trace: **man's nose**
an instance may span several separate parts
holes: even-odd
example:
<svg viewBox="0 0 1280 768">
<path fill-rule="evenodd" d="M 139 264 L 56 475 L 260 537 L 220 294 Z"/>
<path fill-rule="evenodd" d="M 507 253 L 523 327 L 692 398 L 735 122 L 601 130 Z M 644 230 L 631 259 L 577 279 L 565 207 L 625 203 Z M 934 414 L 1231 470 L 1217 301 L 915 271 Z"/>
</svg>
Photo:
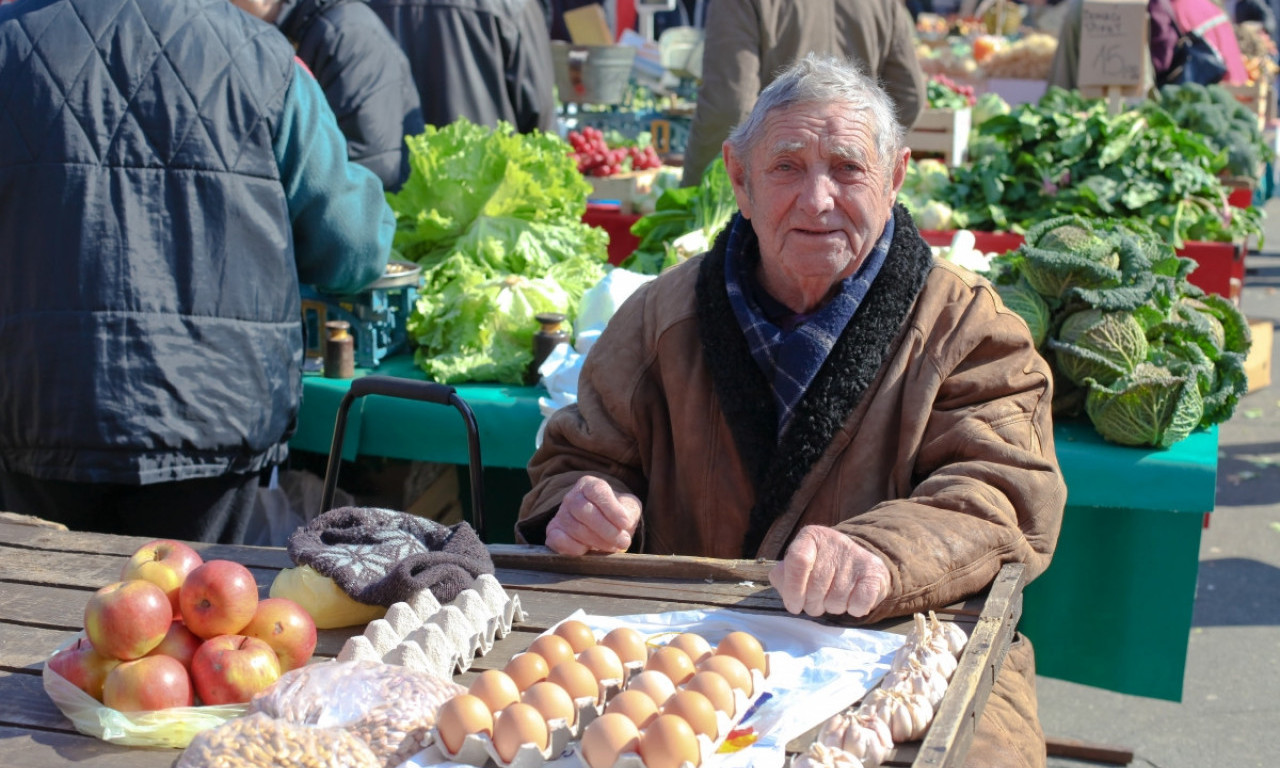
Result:
<svg viewBox="0 0 1280 768">
<path fill-rule="evenodd" d="M 806 181 L 805 188 L 801 194 L 800 204 L 805 212 L 811 214 L 822 214 L 833 209 L 836 191 L 836 186 L 832 178 L 827 172 L 820 170 L 814 170 L 809 175 Z"/>
</svg>

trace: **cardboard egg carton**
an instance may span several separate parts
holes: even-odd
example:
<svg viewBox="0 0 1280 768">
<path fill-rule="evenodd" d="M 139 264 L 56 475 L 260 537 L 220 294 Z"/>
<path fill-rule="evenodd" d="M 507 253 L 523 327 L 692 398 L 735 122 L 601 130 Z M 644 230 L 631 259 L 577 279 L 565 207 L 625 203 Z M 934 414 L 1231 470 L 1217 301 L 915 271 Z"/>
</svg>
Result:
<svg viewBox="0 0 1280 768">
<path fill-rule="evenodd" d="M 428 589 L 418 592 L 409 601 L 392 604 L 383 618 L 369 622 L 363 634 L 348 638 L 337 658 L 340 662 L 368 660 L 400 665 L 446 678 L 468 670 L 477 654 L 482 655 L 490 651 L 496 638 L 507 636 L 514 622 L 526 619 L 517 595 L 508 595 L 492 574 L 481 574 L 471 588 L 464 590 L 450 603 L 441 605 Z"/>
</svg>

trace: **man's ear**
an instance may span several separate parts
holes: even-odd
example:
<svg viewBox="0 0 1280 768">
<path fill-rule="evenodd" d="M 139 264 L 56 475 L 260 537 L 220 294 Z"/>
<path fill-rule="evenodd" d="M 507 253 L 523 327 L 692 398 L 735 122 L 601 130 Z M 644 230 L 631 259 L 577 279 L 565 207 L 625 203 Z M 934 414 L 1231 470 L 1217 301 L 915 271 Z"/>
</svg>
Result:
<svg viewBox="0 0 1280 768">
<path fill-rule="evenodd" d="M 908 147 L 902 150 L 896 159 L 892 170 L 891 183 L 891 204 L 896 201 L 897 197 L 904 182 L 909 160 L 912 150 Z"/>
<path fill-rule="evenodd" d="M 750 201 L 749 182 L 745 165 L 740 161 L 728 142 L 725 142 L 722 147 L 722 151 L 727 173 L 730 180 L 738 207 L 744 218 L 750 219 Z"/>
</svg>

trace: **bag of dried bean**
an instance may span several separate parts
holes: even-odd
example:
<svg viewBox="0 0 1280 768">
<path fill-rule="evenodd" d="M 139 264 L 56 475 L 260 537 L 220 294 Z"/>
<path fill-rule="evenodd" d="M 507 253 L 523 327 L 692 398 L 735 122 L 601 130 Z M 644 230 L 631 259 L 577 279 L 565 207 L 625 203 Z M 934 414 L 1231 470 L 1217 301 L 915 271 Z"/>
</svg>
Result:
<svg viewBox="0 0 1280 768">
<path fill-rule="evenodd" d="M 385 768 L 393 768 L 425 748 L 440 705 L 466 689 L 450 680 L 401 666 L 369 661 L 327 661 L 308 665 L 285 673 L 275 684 L 254 698 L 249 711 L 300 724 L 325 728 L 339 727 L 355 735 L 367 744 Z"/>
<path fill-rule="evenodd" d="M 382 764 L 367 745 L 356 736 L 340 728 L 327 728 L 298 724 L 272 718 L 262 713 L 255 713 L 231 720 L 220 726 L 202 732 L 195 737 L 176 763 L 175 768 L 261 768 L 266 765 L 275 768 L 379 768 Z"/>
</svg>

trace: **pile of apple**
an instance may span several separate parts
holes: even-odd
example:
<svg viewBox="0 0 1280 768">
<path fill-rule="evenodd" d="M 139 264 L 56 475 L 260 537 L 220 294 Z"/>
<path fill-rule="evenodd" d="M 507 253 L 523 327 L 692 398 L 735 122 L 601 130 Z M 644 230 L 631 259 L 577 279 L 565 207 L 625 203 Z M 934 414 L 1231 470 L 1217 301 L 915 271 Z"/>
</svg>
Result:
<svg viewBox="0 0 1280 768">
<path fill-rule="evenodd" d="M 120 581 L 101 588 L 89 599 L 84 615 L 85 637 L 54 655 L 47 663 L 51 669 L 108 707 L 124 712 L 142 712 L 196 704 L 215 705 L 246 702 L 286 672 L 309 662 L 318 637 L 313 619 L 299 604 L 284 598 L 259 599 L 256 581 L 247 567 L 229 560 L 204 561 L 196 551 L 180 541 L 156 540 L 138 549 L 123 567 Z"/>
</svg>

